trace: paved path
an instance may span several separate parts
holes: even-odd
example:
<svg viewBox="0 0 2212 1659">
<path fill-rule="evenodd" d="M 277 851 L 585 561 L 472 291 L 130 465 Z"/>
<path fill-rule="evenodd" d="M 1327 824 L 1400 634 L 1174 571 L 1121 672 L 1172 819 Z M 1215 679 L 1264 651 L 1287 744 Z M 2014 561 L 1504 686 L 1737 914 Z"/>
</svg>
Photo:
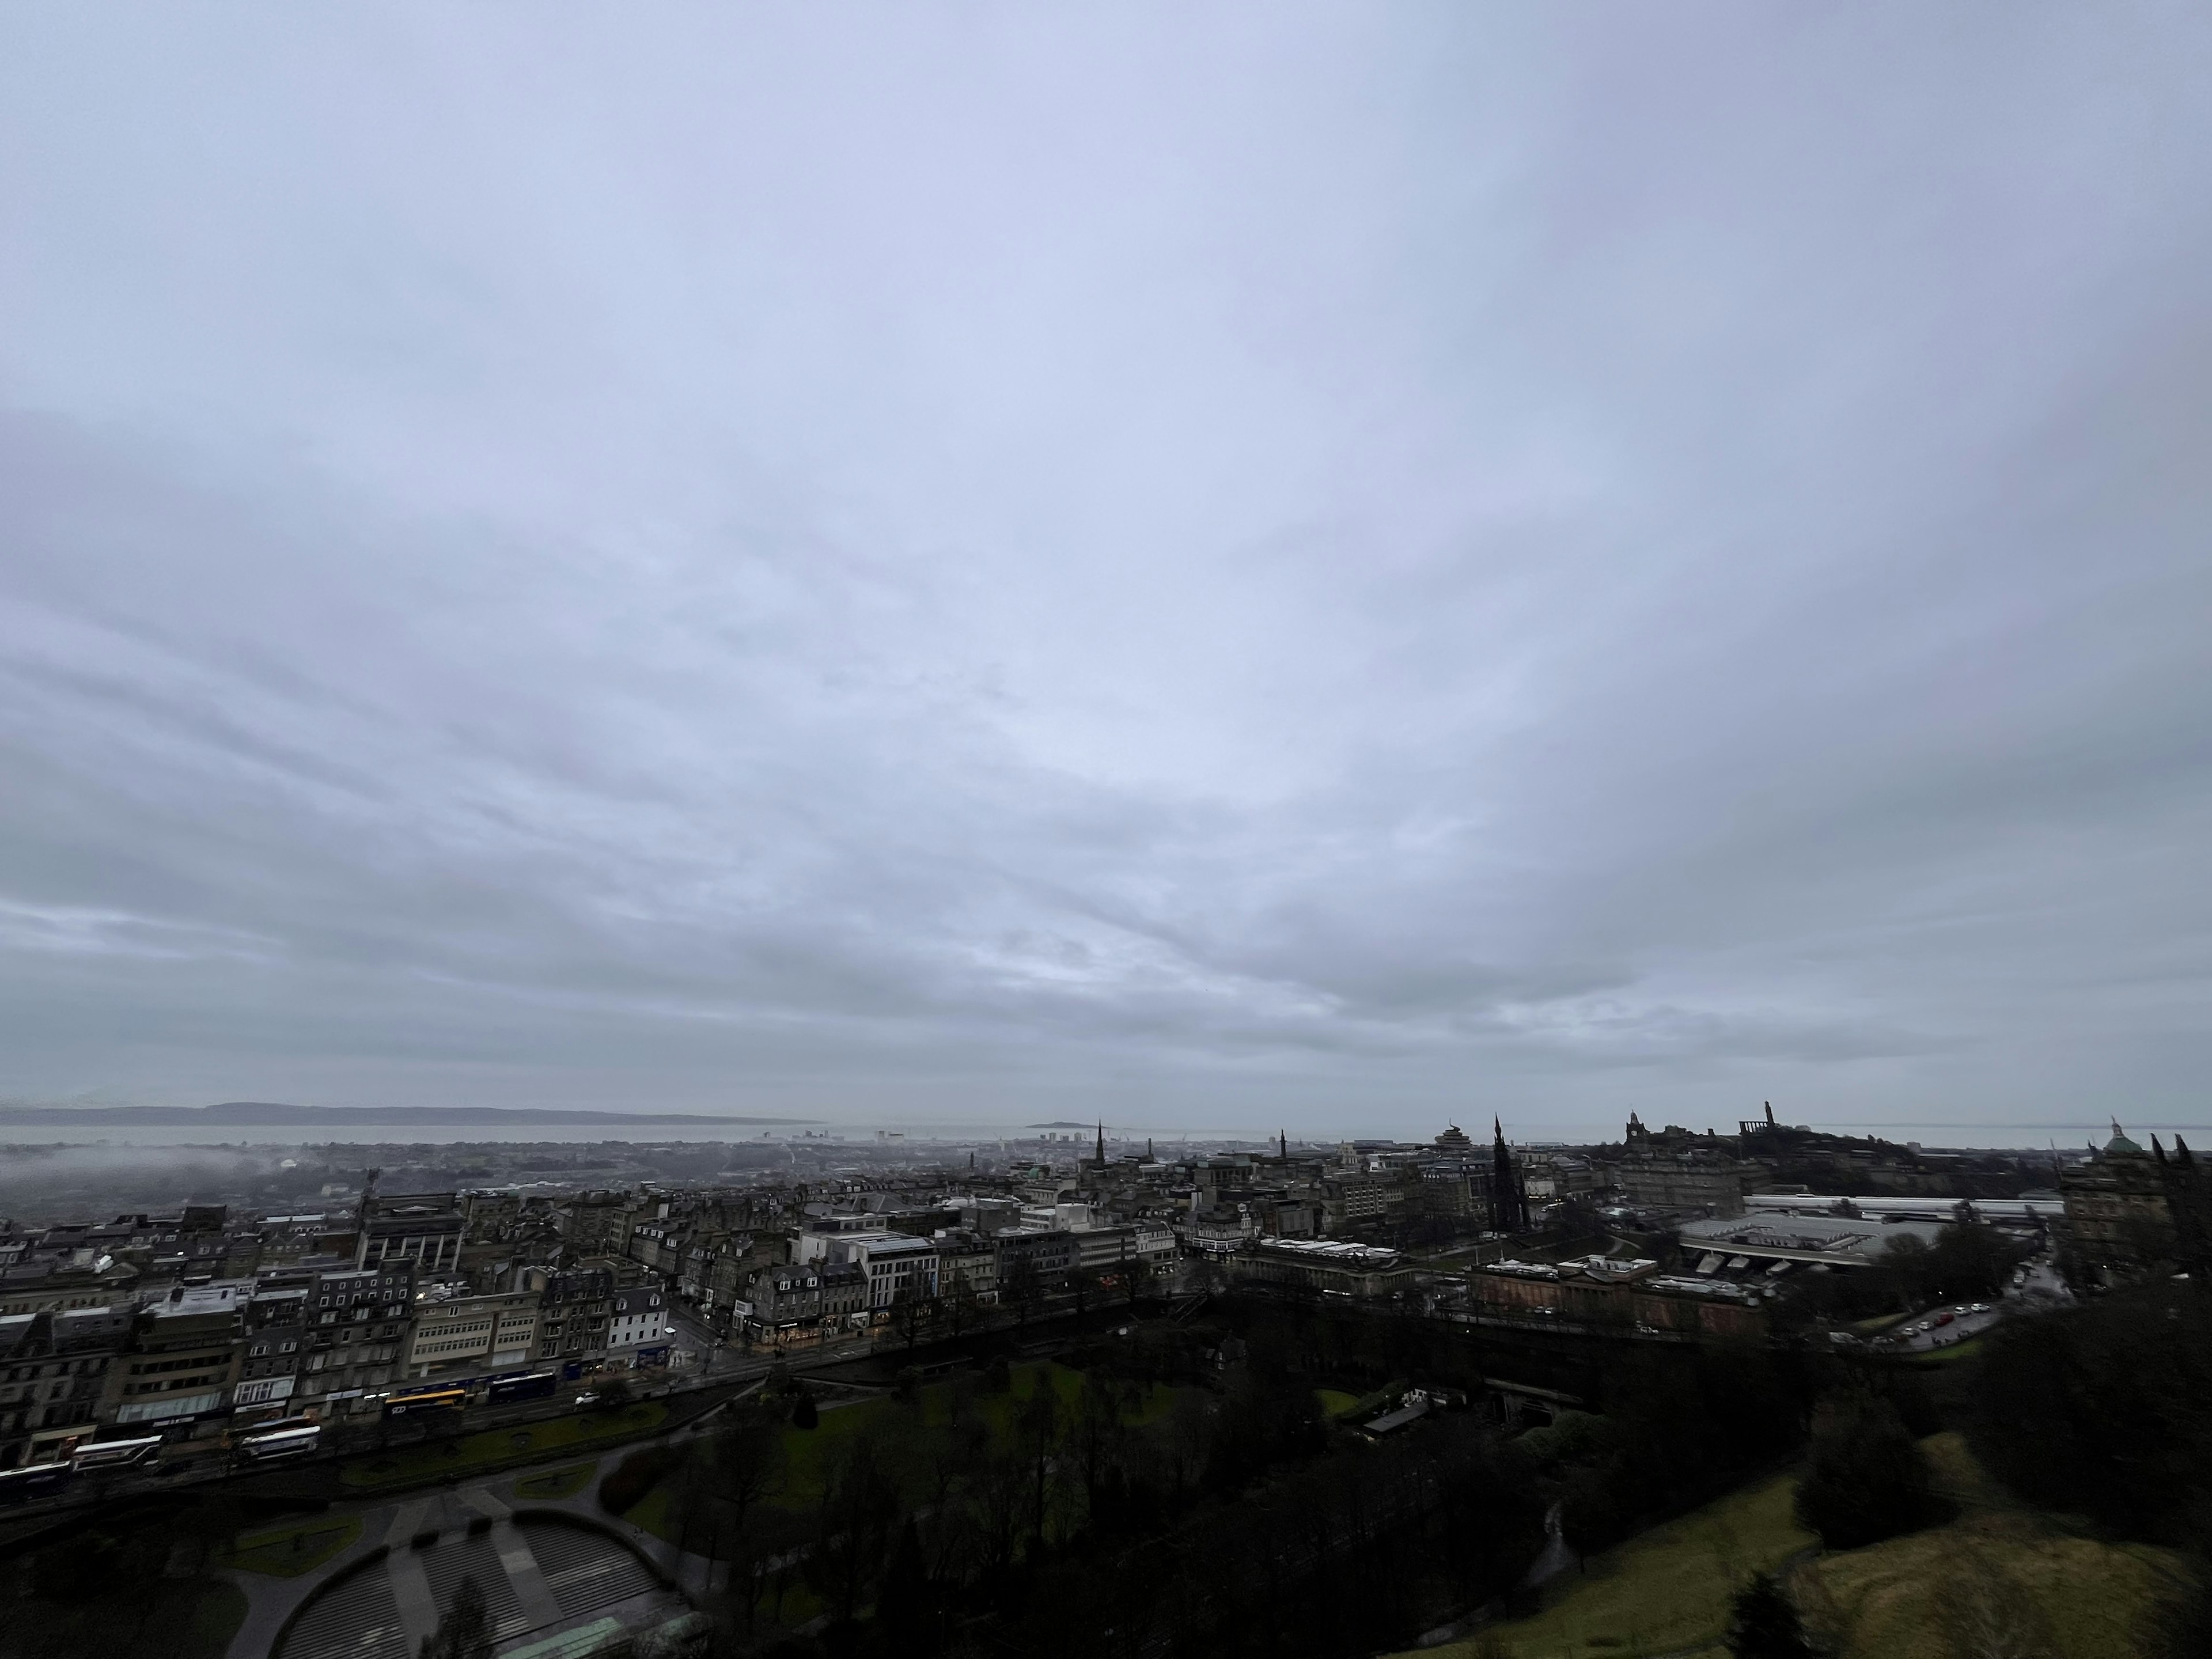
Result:
<svg viewBox="0 0 2212 1659">
<path fill-rule="evenodd" d="M 332 1505 L 331 1516 L 359 1516 L 364 1525 L 357 1540 L 327 1563 L 295 1579 L 238 1571 L 228 1574 L 247 1597 L 247 1613 L 228 1650 L 227 1659 L 268 1659 L 285 1622 L 328 1582 L 380 1550 L 389 1551 L 389 1583 L 409 1652 L 419 1652 L 422 1639 L 434 1631 L 440 1609 L 429 1581 L 427 1556 L 411 1547 L 416 1536 L 434 1530 L 444 1539 L 482 1529 L 503 1573 L 523 1627 L 504 1639 L 538 1646 L 549 1628 L 564 1623 L 554 1587 L 514 1517 L 516 1510 L 568 1512 L 625 1539 L 689 1600 L 707 1591 L 714 1565 L 598 1508 L 596 1480 L 613 1456 L 625 1455 L 642 1446 L 675 1442 L 699 1433 L 711 1413 L 606 1453 L 575 1452 L 441 1490 L 357 1500 Z M 568 1468 L 586 1461 L 595 1463 L 594 1478 L 565 1499 L 520 1497 L 516 1483 L 553 1469 Z M 611 1612 L 650 1617 L 655 1608 L 624 1606 Z"/>
</svg>

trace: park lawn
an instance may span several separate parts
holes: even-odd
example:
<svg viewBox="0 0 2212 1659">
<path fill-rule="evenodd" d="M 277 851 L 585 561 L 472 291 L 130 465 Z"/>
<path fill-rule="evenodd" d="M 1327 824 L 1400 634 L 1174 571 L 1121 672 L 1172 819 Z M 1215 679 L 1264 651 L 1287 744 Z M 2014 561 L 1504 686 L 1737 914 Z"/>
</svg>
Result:
<svg viewBox="0 0 2212 1659">
<path fill-rule="evenodd" d="M 828 1474 L 842 1452 L 866 1434 L 933 1433 L 950 1427 L 955 1382 L 947 1381 L 922 1387 L 912 1407 L 887 1396 L 821 1406 L 815 1429 L 785 1428 L 783 1438 L 787 1466 L 779 1488 L 765 1500 L 770 1506 L 794 1512 L 810 1511 L 820 1501 Z M 1065 1423 L 1077 1411 L 1085 1373 L 1048 1361 L 1010 1367 L 1009 1389 L 1001 1395 L 975 1393 L 971 1402 L 977 1416 L 998 1439 L 1011 1434 L 1020 1406 L 1032 1397 L 1040 1376 L 1052 1388 Z M 675 1542 L 668 1486 L 664 1481 L 627 1512 L 624 1518 L 661 1538 Z M 1136 1411 L 1124 1420 L 1139 1428 L 1159 1420 L 1172 1410 L 1179 1390 L 1165 1384 L 1149 1386 Z"/>
<path fill-rule="evenodd" d="M 218 1556 L 222 1565 L 235 1570 L 281 1577 L 295 1577 L 319 1567 L 357 1541 L 363 1528 L 360 1516 L 325 1516 L 292 1527 L 242 1535 Z"/>
<path fill-rule="evenodd" d="M 1793 1584 L 1802 1606 L 1839 1636 L 1844 1659 L 1942 1659 L 1955 1650 L 1946 1620 L 1974 1595 L 2016 1616 L 2022 1634 L 2059 1659 L 2094 1659 L 2153 1650 L 2148 1624 L 2189 1583 L 2182 1563 L 2170 1552 L 2136 1544 L 2109 1544 L 2085 1535 L 2064 1519 L 2017 1504 L 1981 1471 L 1955 1432 L 1923 1441 L 1941 1491 L 1960 1508 L 1950 1524 L 1817 1559 L 1801 1567 Z"/>
<path fill-rule="evenodd" d="M 888 1397 L 823 1407 L 815 1430 L 787 1429 L 785 1437 L 787 1471 L 782 1491 L 771 1501 L 786 1509 L 808 1509 L 819 1501 L 827 1473 L 840 1453 L 855 1440 L 873 1431 L 898 1432 L 902 1428 L 934 1431 L 950 1427 L 955 1382 L 943 1382 L 921 1388 L 912 1408 Z M 973 1408 L 996 1438 L 1010 1435 L 1021 1405 L 1032 1397 L 1040 1376 L 1051 1387 L 1064 1423 L 1075 1413 L 1084 1383 L 1084 1373 L 1049 1362 L 1012 1366 L 1006 1393 L 974 1395 Z M 1137 1411 L 1126 1420 L 1138 1427 L 1157 1421 L 1173 1407 L 1176 1390 L 1157 1384 L 1148 1389 Z"/>
<path fill-rule="evenodd" d="M 514 1481 L 514 1494 L 520 1500 L 542 1500 L 564 1498 L 574 1495 L 587 1486 L 598 1468 L 597 1462 L 587 1462 L 566 1468 L 523 1476 Z"/>
<path fill-rule="evenodd" d="M 1963 1341 L 1909 1356 L 1909 1363 L 1918 1368 L 1942 1367 L 1954 1365 L 1978 1357 L 1987 1339 L 1985 1331 Z"/>
<path fill-rule="evenodd" d="M 245 1619 L 249 1600 L 238 1585 L 216 1580 L 170 1581 L 150 1587 L 141 1597 L 110 1595 L 70 1606 L 31 1596 L 12 1599 L 5 1625 L 0 1626 L 0 1655 L 10 1659 L 58 1659 L 61 1655 L 130 1655 L 134 1659 L 222 1659 Z"/>
<path fill-rule="evenodd" d="M 1910 1311 L 1877 1316 L 1856 1322 L 1851 1325 L 1851 1329 L 1863 1335 L 1873 1336 L 1893 1328 L 1915 1316 Z"/>
<path fill-rule="evenodd" d="M 615 1412 L 570 1414 L 521 1428 L 484 1431 L 454 1440 L 434 1441 L 349 1462 L 341 1469 L 341 1481 L 349 1486 L 372 1487 L 416 1481 L 544 1456 L 572 1448 L 583 1449 L 653 1431 L 666 1419 L 667 1407 L 658 1401 L 636 1403 Z"/>
<path fill-rule="evenodd" d="M 1328 1389 L 1315 1389 L 1316 1396 L 1326 1416 L 1333 1419 L 1345 1417 L 1357 1409 L 1360 1402 L 1358 1397 L 1341 1390 Z"/>
<path fill-rule="evenodd" d="M 1513 1659 L 1635 1659 L 1646 1655 L 1719 1653 L 1734 1592 L 1752 1572 L 1773 1570 L 1818 1540 L 1797 1525 L 1792 1514 L 1796 1479 L 1784 1474 L 1745 1488 L 1591 1559 L 1584 1575 L 1554 1604 L 1532 1617 L 1498 1626 L 1480 1638 L 1421 1650 L 1425 1659 L 1474 1659 L 1481 1643 L 1495 1636 L 1501 1654 Z"/>
</svg>

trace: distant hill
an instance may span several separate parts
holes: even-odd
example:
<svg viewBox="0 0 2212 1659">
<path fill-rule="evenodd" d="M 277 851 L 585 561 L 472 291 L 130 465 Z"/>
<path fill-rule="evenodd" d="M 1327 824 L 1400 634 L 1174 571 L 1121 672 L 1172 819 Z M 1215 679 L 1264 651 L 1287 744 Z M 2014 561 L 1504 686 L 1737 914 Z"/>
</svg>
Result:
<svg viewBox="0 0 2212 1659">
<path fill-rule="evenodd" d="M 11 1127 L 64 1127 L 89 1130 L 103 1126 L 307 1127 L 370 1125 L 436 1127 L 537 1123 L 624 1127 L 654 1125 L 780 1126 L 813 1123 L 819 1120 L 694 1114 L 464 1107 L 417 1108 L 324 1107 L 259 1102 L 230 1102 L 200 1107 L 120 1106 L 89 1107 L 0 1106 L 0 1133 Z"/>
<path fill-rule="evenodd" d="M 1092 1130 L 1097 1127 L 1093 1122 L 1054 1121 L 1023 1126 L 1027 1128 L 1040 1129 Z"/>
</svg>

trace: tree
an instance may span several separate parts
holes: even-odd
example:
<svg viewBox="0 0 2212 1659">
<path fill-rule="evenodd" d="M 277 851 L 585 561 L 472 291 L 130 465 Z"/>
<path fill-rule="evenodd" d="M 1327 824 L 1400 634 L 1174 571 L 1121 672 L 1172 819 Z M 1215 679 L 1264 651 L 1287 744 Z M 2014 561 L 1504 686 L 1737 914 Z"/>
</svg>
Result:
<svg viewBox="0 0 2212 1659">
<path fill-rule="evenodd" d="M 1814 1650 L 1806 1638 L 1796 1608 L 1772 1575 L 1758 1573 L 1735 1595 L 1726 1642 L 1731 1659 L 1816 1659 Z"/>
<path fill-rule="evenodd" d="M 801 1430 L 813 1430 L 818 1425 L 818 1412 L 811 1395 L 802 1388 L 798 1394 L 792 1418 L 793 1426 Z"/>
<path fill-rule="evenodd" d="M 494 1647 L 491 1624 L 483 1592 L 474 1576 L 463 1577 L 434 1632 L 424 1640 L 420 1659 L 489 1659 Z"/>
<path fill-rule="evenodd" d="M 901 1510 L 898 1492 L 872 1440 L 856 1440 L 834 1468 L 817 1513 L 817 1536 L 805 1565 L 811 1580 L 840 1620 L 851 1621 L 883 1566 L 886 1544 Z"/>
<path fill-rule="evenodd" d="M 1093 1268 L 1081 1267 L 1071 1275 L 1070 1283 L 1079 1323 L 1085 1314 L 1098 1289 L 1098 1275 Z"/>
<path fill-rule="evenodd" d="M 724 1424 L 690 1467 L 702 1492 L 720 1509 L 716 1528 L 718 1535 L 725 1523 L 741 1536 L 757 1505 L 781 1485 L 787 1461 L 781 1422 L 756 1405 L 748 1404 L 726 1413 Z"/>
<path fill-rule="evenodd" d="M 1974 1449 L 1993 1474 L 2021 1497 L 2050 1508 L 2087 1513 L 2127 1537 L 2188 1545 L 2204 1536 L 2209 1521 L 2201 1495 L 2212 1489 L 2212 1302 L 2192 1284 L 2120 1291 L 2064 1310 L 2000 1322 L 1970 1375 L 1974 1397 L 1966 1428 Z"/>
<path fill-rule="evenodd" d="M 940 1295 L 940 1311 L 951 1335 L 957 1339 L 975 1322 L 979 1310 L 978 1296 L 965 1268 L 954 1268 Z"/>
<path fill-rule="evenodd" d="M 1121 1263 L 1121 1286 L 1126 1304 L 1132 1311 L 1135 1309 L 1140 1297 L 1149 1287 L 1154 1273 L 1153 1265 L 1143 1256 L 1132 1256 Z"/>
<path fill-rule="evenodd" d="M 909 1352 L 935 1322 L 939 1300 L 933 1293 L 915 1288 L 901 1288 L 895 1296 L 891 1310 L 893 1328 L 900 1335 Z"/>
<path fill-rule="evenodd" d="M 1042 1301 L 1044 1287 L 1034 1255 L 1025 1250 L 1013 1257 L 1001 1282 L 1001 1299 L 1015 1308 L 1018 1327 L 1024 1327 Z"/>
<path fill-rule="evenodd" d="M 883 1577 L 874 1615 L 876 1622 L 896 1639 L 897 1651 L 911 1659 L 926 1659 L 941 1646 L 940 1611 L 934 1587 L 927 1569 L 915 1520 L 909 1515 L 905 1521 Z"/>
<path fill-rule="evenodd" d="M 2006 1281 L 2020 1252 L 1990 1226 L 1977 1223 L 1962 1223 L 1944 1227 L 1929 1254 L 1927 1289 L 1936 1297 L 1955 1300 L 1978 1299 L 1996 1295 Z"/>
<path fill-rule="evenodd" d="M 1054 1452 L 1061 1437 L 1059 1403 L 1049 1370 L 1041 1367 L 1032 1373 L 1030 1395 L 1016 1413 L 1017 1440 L 1030 1467 L 1033 1486 L 1032 1523 L 1036 1547 L 1041 1549 L 1044 1544 L 1048 1511 L 1048 1482 Z"/>
<path fill-rule="evenodd" d="M 1850 1549 L 1927 1525 L 1936 1510 L 1926 1460 L 1920 1448 L 1888 1401 L 1855 1393 L 1830 1397 L 1816 1410 L 1808 1473 L 1799 1485 L 1796 1500 L 1797 1517 L 1832 1549 Z"/>
</svg>

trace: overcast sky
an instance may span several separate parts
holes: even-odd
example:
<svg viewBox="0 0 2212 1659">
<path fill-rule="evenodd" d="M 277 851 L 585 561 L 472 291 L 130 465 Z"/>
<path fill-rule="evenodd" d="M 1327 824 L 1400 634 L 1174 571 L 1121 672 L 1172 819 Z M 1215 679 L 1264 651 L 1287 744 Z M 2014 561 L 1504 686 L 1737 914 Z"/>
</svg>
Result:
<svg viewBox="0 0 2212 1659">
<path fill-rule="evenodd" d="M 1062 1117 L 1389 1133 L 1503 1117 L 1521 1134 L 1645 1118 L 1984 1124 L 2204 1121 L 2212 1055 L 2212 12 L 2191 4 L 1647 6 L 56 6 L 9 0 L 0 27 L 0 1096 L 24 1101 L 629 1106 L 909 1121 Z"/>
</svg>

